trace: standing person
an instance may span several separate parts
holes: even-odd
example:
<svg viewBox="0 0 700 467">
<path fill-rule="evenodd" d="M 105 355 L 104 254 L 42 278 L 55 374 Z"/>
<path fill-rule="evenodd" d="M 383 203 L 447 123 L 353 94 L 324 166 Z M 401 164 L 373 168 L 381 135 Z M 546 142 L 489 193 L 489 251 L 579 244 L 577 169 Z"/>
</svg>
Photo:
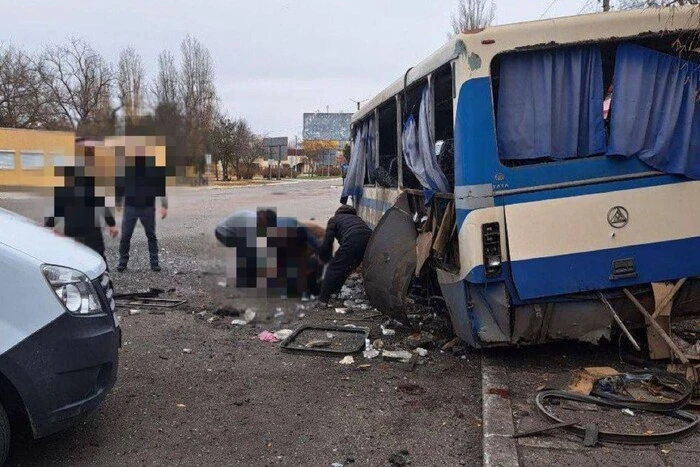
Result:
<svg viewBox="0 0 700 467">
<path fill-rule="evenodd" d="M 54 206 L 52 215 L 45 217 L 44 223 L 46 227 L 52 228 L 56 227 L 56 218 L 62 218 L 64 222 L 64 235 L 86 245 L 101 255 L 106 262 L 104 239 L 102 233 L 101 218 L 103 218 L 109 229 L 109 233 L 114 238 L 119 234 L 114 217 L 110 208 L 105 206 L 105 198 L 96 195 L 95 186 L 95 177 L 86 174 L 86 167 L 65 167 L 63 171 L 65 182 L 64 186 L 54 187 Z"/>
<path fill-rule="evenodd" d="M 328 222 L 324 239 L 319 251 L 321 261 L 326 262 L 331 258 L 334 240 L 337 239 L 340 245 L 337 251 L 328 264 L 322 284 L 319 299 L 321 303 L 327 304 L 331 295 L 340 291 L 342 286 L 353 270 L 361 264 L 367 244 L 372 232 L 365 222 L 358 216 L 356 210 L 350 206 L 344 205 L 339 207 L 335 214 Z"/>
<path fill-rule="evenodd" d="M 161 219 L 165 219 L 168 211 L 168 203 L 165 194 L 166 172 L 164 167 L 159 167 L 152 163 L 146 155 L 138 153 L 132 160 L 134 164 L 128 164 L 123 177 L 117 183 L 116 201 L 119 210 L 123 202 L 122 234 L 119 247 L 119 263 L 116 271 L 122 272 L 126 270 L 129 261 L 130 243 L 137 221 L 140 221 L 144 229 L 148 242 L 149 257 L 151 270 L 157 272 L 162 270 L 159 264 L 158 247 L 156 232 L 156 198 L 160 198 L 161 205 L 160 212 Z"/>
</svg>

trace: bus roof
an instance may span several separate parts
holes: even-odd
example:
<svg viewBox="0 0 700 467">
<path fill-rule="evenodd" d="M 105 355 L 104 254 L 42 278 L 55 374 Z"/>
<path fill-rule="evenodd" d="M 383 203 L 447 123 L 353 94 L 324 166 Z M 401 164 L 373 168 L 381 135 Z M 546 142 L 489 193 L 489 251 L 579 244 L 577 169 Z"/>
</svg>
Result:
<svg viewBox="0 0 700 467">
<path fill-rule="evenodd" d="M 459 34 L 427 58 L 411 68 L 402 76 L 360 108 L 352 117 L 352 124 L 365 117 L 377 107 L 409 86 L 456 58 L 464 59 L 468 69 L 467 79 L 488 76 L 491 59 L 497 54 L 508 51 L 628 37 L 665 32 L 700 29 L 700 17 L 697 7 L 687 6 L 671 8 L 654 8 L 589 14 L 489 27 L 480 31 Z"/>
</svg>

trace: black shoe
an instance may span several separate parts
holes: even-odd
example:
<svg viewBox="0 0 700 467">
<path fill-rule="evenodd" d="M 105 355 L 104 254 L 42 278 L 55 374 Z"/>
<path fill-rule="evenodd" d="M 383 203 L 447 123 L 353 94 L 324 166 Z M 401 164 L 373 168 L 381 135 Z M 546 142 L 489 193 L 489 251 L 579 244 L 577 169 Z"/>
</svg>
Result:
<svg viewBox="0 0 700 467">
<path fill-rule="evenodd" d="M 159 272 L 161 271 L 161 267 L 158 265 L 151 265 L 151 270 L 155 272 Z"/>
<path fill-rule="evenodd" d="M 124 272 L 127 268 L 127 266 L 125 265 L 121 265 L 121 264 L 117 266 L 117 271 L 120 272 Z"/>
</svg>

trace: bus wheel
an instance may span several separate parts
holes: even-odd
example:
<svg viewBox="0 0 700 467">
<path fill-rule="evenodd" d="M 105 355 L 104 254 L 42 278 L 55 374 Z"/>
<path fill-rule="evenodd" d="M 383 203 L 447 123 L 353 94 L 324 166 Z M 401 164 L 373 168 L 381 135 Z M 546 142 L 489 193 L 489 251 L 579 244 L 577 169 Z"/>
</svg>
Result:
<svg viewBox="0 0 700 467">
<path fill-rule="evenodd" d="M 8 418 L 6 413 L 1 403 L 0 406 L 0 466 L 4 465 L 7 458 L 10 446 L 10 426 Z"/>
</svg>

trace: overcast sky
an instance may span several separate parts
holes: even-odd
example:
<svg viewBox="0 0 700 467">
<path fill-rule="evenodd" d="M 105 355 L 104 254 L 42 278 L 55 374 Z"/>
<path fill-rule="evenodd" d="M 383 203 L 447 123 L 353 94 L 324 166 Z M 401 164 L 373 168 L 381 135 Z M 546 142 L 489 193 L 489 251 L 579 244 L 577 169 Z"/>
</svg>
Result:
<svg viewBox="0 0 700 467">
<path fill-rule="evenodd" d="M 2 19 L 0 42 L 9 42 L 28 50 L 39 50 L 43 45 L 63 41 L 72 35 L 84 38 L 110 60 L 116 62 L 121 49 L 131 45 L 142 55 L 149 75 L 155 74 L 157 54 L 165 48 L 178 55 L 180 42 L 187 33 L 193 34 L 209 49 L 215 62 L 217 87 L 222 106 L 232 117 L 246 117 L 256 132 L 276 136 L 301 137 L 302 113 L 320 111 L 354 111 L 357 105 L 350 101 L 368 99 L 403 74 L 407 68 L 426 57 L 444 43 L 458 0 L 118 0 L 0 0 Z M 496 24 L 501 24 L 575 14 L 585 7 L 596 7 L 599 0 L 497 0 Z"/>
</svg>

